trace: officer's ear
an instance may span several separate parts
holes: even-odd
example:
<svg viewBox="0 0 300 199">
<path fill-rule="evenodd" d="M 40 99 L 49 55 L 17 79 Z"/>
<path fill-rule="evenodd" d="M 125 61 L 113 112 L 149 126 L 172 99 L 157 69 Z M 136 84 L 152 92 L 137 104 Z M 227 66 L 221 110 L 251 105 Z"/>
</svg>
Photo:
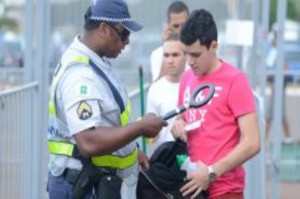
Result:
<svg viewBox="0 0 300 199">
<path fill-rule="evenodd" d="M 109 26 L 107 23 L 103 22 L 101 22 L 98 27 L 98 28 L 100 35 L 101 35 L 105 36 L 110 35 L 110 30 L 108 26 Z"/>
</svg>

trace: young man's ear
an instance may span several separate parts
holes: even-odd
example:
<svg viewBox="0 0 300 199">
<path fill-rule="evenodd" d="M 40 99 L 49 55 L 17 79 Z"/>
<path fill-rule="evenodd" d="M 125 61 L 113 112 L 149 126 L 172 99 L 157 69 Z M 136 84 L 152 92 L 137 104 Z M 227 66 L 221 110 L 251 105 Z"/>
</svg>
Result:
<svg viewBox="0 0 300 199">
<path fill-rule="evenodd" d="M 218 42 L 216 41 L 212 41 L 211 46 L 213 49 L 217 49 L 218 47 Z"/>
<path fill-rule="evenodd" d="M 218 49 L 218 42 L 216 41 L 212 41 L 210 47 L 209 51 L 210 50 L 212 52 L 216 53 Z"/>
</svg>

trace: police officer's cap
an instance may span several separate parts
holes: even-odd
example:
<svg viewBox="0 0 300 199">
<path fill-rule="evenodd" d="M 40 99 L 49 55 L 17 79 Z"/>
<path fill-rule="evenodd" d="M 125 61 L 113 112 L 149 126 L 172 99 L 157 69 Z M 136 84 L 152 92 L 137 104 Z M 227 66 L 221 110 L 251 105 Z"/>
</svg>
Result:
<svg viewBox="0 0 300 199">
<path fill-rule="evenodd" d="M 130 31 L 136 32 L 142 29 L 142 25 L 141 25 L 132 19 L 128 9 L 128 7 L 125 1 L 123 0 L 92 0 L 91 3 L 91 14 L 90 19 L 93 20 L 100 21 L 104 21 L 116 23 L 121 23 L 124 27 Z"/>
</svg>

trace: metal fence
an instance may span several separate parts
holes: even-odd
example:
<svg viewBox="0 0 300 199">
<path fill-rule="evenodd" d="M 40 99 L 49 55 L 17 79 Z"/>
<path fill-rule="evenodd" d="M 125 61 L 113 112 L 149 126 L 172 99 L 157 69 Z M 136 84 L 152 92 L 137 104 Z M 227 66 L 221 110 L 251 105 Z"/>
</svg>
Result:
<svg viewBox="0 0 300 199">
<path fill-rule="evenodd" d="M 1 67 L 0 70 L 0 91 L 3 90 L 9 89 L 10 88 L 15 87 L 22 84 L 23 80 L 24 69 L 23 68 L 13 67 Z"/>
<path fill-rule="evenodd" d="M 33 137 L 35 132 L 34 127 L 34 122 L 33 117 L 38 107 L 34 106 L 37 93 L 37 83 L 31 83 L 18 88 L 6 91 L 0 93 L 0 198 L 9 198 L 13 199 L 26 198 L 30 197 L 24 197 L 27 193 L 32 191 L 31 186 L 31 180 L 34 180 L 32 173 L 34 172 L 32 169 L 35 160 L 31 152 L 34 145 L 35 145 Z"/>
</svg>

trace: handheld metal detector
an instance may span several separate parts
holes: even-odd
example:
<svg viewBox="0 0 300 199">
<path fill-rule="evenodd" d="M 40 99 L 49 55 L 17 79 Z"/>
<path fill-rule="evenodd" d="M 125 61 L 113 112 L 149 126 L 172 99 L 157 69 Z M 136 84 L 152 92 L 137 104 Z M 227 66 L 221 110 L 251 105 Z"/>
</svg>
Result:
<svg viewBox="0 0 300 199">
<path fill-rule="evenodd" d="M 189 108 L 198 108 L 208 103 L 212 98 L 215 92 L 215 88 L 213 84 L 210 83 L 206 83 L 201 85 L 194 90 L 188 103 L 187 103 L 182 106 L 180 106 L 164 115 L 162 118 L 163 120 L 167 120 L 185 111 Z M 206 96 L 202 99 L 197 98 L 198 94 L 205 89 L 209 89 L 209 92 L 207 96 Z"/>
</svg>

